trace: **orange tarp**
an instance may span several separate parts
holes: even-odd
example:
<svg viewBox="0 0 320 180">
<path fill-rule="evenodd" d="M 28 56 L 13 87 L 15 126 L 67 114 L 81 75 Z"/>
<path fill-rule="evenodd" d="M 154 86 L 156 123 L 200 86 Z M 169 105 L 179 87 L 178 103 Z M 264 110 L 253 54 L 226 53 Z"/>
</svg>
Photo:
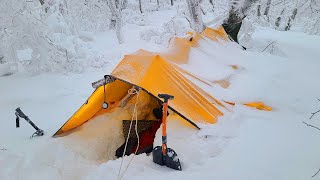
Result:
<svg viewBox="0 0 320 180">
<path fill-rule="evenodd" d="M 272 111 L 272 107 L 266 105 L 262 102 L 252 102 L 248 103 L 244 103 L 243 105 L 250 107 L 257 108 L 255 109 L 267 111 Z M 237 103 L 226 101 L 224 101 L 224 102 L 233 106 Z"/>
<path fill-rule="evenodd" d="M 262 102 L 252 102 L 248 103 L 243 104 L 250 107 L 253 107 L 260 110 L 268 111 L 272 111 L 272 108 L 271 107 L 266 105 Z"/>
<path fill-rule="evenodd" d="M 215 123 L 217 118 L 223 114 L 216 106 L 224 107 L 221 103 L 210 95 L 205 91 L 190 81 L 187 77 L 189 73 L 178 66 L 177 64 L 183 64 L 188 63 L 189 59 L 190 49 L 199 47 L 199 41 L 206 40 L 211 40 L 215 41 L 222 40 L 228 40 L 228 36 L 221 26 L 217 30 L 208 28 L 200 34 L 195 32 L 190 36 L 183 38 L 172 38 L 170 42 L 168 52 L 156 53 L 140 50 L 130 55 L 126 55 L 113 71 L 111 75 L 120 80 L 117 80 L 104 86 L 98 87 L 88 99 L 86 103 L 82 105 L 78 111 L 64 124 L 55 135 L 58 135 L 78 127 L 89 120 L 98 115 L 110 112 L 118 107 L 117 104 L 128 95 L 128 90 L 133 86 L 141 87 L 145 95 L 156 97 L 160 93 L 164 93 L 171 94 L 175 96 L 174 100 L 170 101 L 170 108 L 179 114 L 183 118 L 192 124 L 199 122 Z M 102 108 L 102 104 L 105 100 L 110 106 L 106 110 Z M 105 98 L 104 90 L 107 93 Z"/>
<path fill-rule="evenodd" d="M 202 92 L 196 89 L 198 87 L 184 76 L 171 62 L 164 59 L 160 55 L 154 56 L 152 54 L 149 56 L 145 56 L 125 57 L 111 74 L 116 77 L 132 83 L 143 88 L 155 96 L 156 96 L 160 93 L 172 94 L 176 97 L 169 105 L 189 119 L 200 122 L 204 122 L 215 123 L 218 116 L 223 114 L 212 104 L 217 101 L 213 98 L 209 98 Z M 143 78 L 140 76 L 136 77 L 136 74 L 131 72 L 144 72 Z"/>
<path fill-rule="evenodd" d="M 110 75 L 140 87 L 156 97 L 161 93 L 171 94 L 175 96 L 174 100 L 170 101 L 170 107 L 182 114 L 185 118 L 194 122 L 202 122 L 215 123 L 218 117 L 222 115 L 222 112 L 215 107 L 215 105 L 221 105 L 221 103 L 208 94 L 185 77 L 181 69 L 170 61 L 164 59 L 160 56 L 152 53 L 147 53 L 147 51 L 140 51 L 141 55 L 137 52 L 133 55 L 126 55 L 124 58 L 113 71 Z M 57 135 L 70 130 L 84 123 L 97 114 L 107 113 L 109 110 L 103 110 L 101 105 L 104 101 L 104 89 L 102 85 L 92 94 L 87 103 L 82 106 L 69 120 L 56 134 Z M 133 86 L 118 80 L 106 85 L 106 101 L 110 104 L 118 102 L 126 96 L 128 89 Z"/>
</svg>

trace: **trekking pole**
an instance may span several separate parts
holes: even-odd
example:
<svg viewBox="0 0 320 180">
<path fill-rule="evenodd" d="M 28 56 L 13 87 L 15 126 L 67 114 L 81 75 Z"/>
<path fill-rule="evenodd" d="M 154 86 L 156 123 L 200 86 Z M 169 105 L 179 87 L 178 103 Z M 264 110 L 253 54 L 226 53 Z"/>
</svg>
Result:
<svg viewBox="0 0 320 180">
<path fill-rule="evenodd" d="M 36 131 L 31 137 L 31 138 L 35 136 L 42 136 L 44 135 L 44 131 L 37 127 L 28 117 L 29 116 L 27 116 L 22 112 L 20 108 L 17 108 L 15 113 L 16 117 L 16 128 L 19 128 L 20 126 L 19 119 L 20 121 L 19 117 L 20 117 L 26 120 Z"/>
<path fill-rule="evenodd" d="M 155 147 L 153 151 L 153 161 L 158 164 L 161 165 L 165 165 L 168 167 L 178 170 L 182 170 L 181 167 L 181 165 L 178 156 L 176 152 L 170 148 L 167 148 L 167 135 L 166 128 L 167 124 L 166 122 L 167 118 L 168 104 L 168 100 L 173 100 L 174 98 L 174 96 L 166 94 L 158 94 L 158 97 L 164 99 L 163 107 L 162 120 L 162 145 L 160 149 L 160 146 Z"/>
</svg>

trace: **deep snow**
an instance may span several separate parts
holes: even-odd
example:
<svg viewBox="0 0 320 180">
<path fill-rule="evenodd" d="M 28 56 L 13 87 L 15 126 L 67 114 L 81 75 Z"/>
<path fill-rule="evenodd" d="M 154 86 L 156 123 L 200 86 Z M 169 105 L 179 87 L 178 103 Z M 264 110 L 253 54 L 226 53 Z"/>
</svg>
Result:
<svg viewBox="0 0 320 180">
<path fill-rule="evenodd" d="M 198 56 L 203 66 L 197 66 L 195 62 L 182 66 L 195 74 L 209 80 L 215 80 L 231 75 L 231 85 L 227 90 L 216 85 L 210 86 L 199 84 L 219 100 L 233 101 L 238 104 L 229 111 L 214 125 L 204 125 L 200 131 L 180 126 L 178 121 L 170 121 L 168 128 L 168 146 L 177 152 L 182 163 L 183 171 L 179 172 L 153 164 L 151 156 L 137 155 L 124 175 L 123 179 L 139 179 L 143 178 L 162 179 L 166 178 L 175 179 L 280 179 L 310 179 L 320 169 L 319 144 L 320 132 L 303 124 L 304 121 L 320 127 L 320 114 L 309 120 L 310 114 L 320 108 L 320 102 L 316 100 L 320 95 L 320 84 L 316 81 L 320 74 L 318 70 L 320 66 L 319 58 L 320 37 L 291 32 L 280 32 L 264 28 L 257 28 L 253 36 L 253 48 L 245 52 L 233 45 L 226 44 L 209 49 L 205 44 L 203 49 L 193 51 L 191 56 Z M 121 159 L 104 162 L 95 155 L 94 143 L 85 142 L 90 138 L 81 140 L 81 135 L 73 135 L 62 138 L 52 138 L 53 133 L 73 114 L 93 91 L 90 83 L 109 73 L 120 60 L 122 55 L 143 48 L 155 51 L 162 49 L 158 45 L 141 40 L 135 25 L 128 25 L 123 29 L 132 29 L 126 35 L 126 44 L 114 46 L 115 36 L 109 32 L 95 35 L 93 47 L 98 51 L 106 51 L 106 56 L 111 58 L 109 67 L 102 70 L 93 69 L 81 74 L 63 74 L 47 73 L 39 75 L 20 73 L 5 77 L 0 77 L 0 112 L 1 116 L 0 137 L 0 179 L 117 179 Z M 29 140 L 29 136 L 35 131 L 23 120 L 20 128 L 16 130 L 14 111 L 19 106 L 39 127 L 45 130 L 45 136 Z M 262 101 L 273 108 L 272 112 L 259 111 L 240 104 L 251 101 Z M 99 126 L 99 122 L 90 121 L 84 128 L 91 130 Z M 227 65 L 236 64 L 241 68 L 235 71 L 226 70 Z M 262 53 L 263 49 L 273 41 L 273 45 Z M 159 131 L 155 144 L 160 145 Z M 124 158 L 125 166 L 132 156 Z M 312 179 L 320 179 L 319 174 Z M 99 143 L 99 149 L 104 147 Z"/>
</svg>

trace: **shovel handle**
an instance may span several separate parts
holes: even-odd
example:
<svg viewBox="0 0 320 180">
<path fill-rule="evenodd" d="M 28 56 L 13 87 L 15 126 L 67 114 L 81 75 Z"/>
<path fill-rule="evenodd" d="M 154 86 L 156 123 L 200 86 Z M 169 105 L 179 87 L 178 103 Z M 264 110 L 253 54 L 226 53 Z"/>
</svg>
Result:
<svg viewBox="0 0 320 180">
<path fill-rule="evenodd" d="M 168 105 L 168 100 L 173 100 L 174 98 L 174 96 L 166 94 L 158 94 L 158 95 L 159 98 L 163 98 L 164 100 L 163 106 L 162 121 L 162 149 L 163 157 L 165 158 L 167 154 L 167 141 L 166 124 L 167 117 Z"/>
<path fill-rule="evenodd" d="M 167 149 L 167 140 L 166 125 L 167 114 L 168 102 L 167 102 L 163 104 L 163 110 L 162 125 L 162 152 L 164 156 L 168 153 L 166 151 Z"/>
<path fill-rule="evenodd" d="M 158 97 L 164 99 L 164 102 L 168 102 L 168 100 L 173 100 L 174 98 L 174 96 L 166 94 L 158 94 Z"/>
</svg>

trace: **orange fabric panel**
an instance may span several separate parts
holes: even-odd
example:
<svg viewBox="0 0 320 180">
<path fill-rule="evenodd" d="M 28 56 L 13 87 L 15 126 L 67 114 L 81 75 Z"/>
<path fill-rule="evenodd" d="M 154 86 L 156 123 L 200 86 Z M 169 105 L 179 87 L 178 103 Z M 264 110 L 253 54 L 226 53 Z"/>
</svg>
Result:
<svg viewBox="0 0 320 180">
<path fill-rule="evenodd" d="M 134 84 L 139 85 L 137 84 L 145 78 L 149 78 L 145 75 L 149 69 L 149 68 L 153 62 L 150 60 L 154 57 L 150 51 L 149 54 L 145 54 L 141 55 L 138 54 L 134 55 L 126 55 L 123 59 L 113 71 L 110 75 L 121 74 L 121 77 L 121 79 L 126 80 L 131 83 Z M 116 76 L 116 77 L 120 78 L 120 77 Z"/>
<path fill-rule="evenodd" d="M 160 93 L 165 93 L 170 94 L 175 96 L 175 99 L 170 102 L 170 106 L 185 116 L 189 119 L 194 121 L 203 122 L 215 123 L 218 117 L 223 114 L 211 103 L 209 99 L 204 96 L 206 95 L 199 92 L 199 88 L 189 80 L 170 63 L 170 61 L 166 61 L 158 55 L 150 58 L 147 62 L 144 56 L 139 56 L 128 59 L 129 58 L 124 59 L 121 63 L 123 65 L 113 71 L 112 75 L 116 77 L 135 84 L 145 89 L 151 93 L 156 96 Z M 145 72 L 143 79 L 137 78 L 135 74 L 131 73 L 135 71 L 137 72 Z M 143 66 L 148 70 L 139 68 Z"/>
<path fill-rule="evenodd" d="M 184 69 L 176 65 L 171 65 L 177 70 L 181 73 L 184 74 L 186 74 L 207 85 L 211 86 L 211 84 L 210 84 L 199 77 Z M 211 103 L 213 103 L 221 106 L 223 107 L 225 106 L 209 94 L 199 87 L 197 86 L 192 86 L 194 87 L 202 94 L 209 98 L 210 100 L 211 98 Z"/>
<path fill-rule="evenodd" d="M 230 77 L 226 78 L 220 80 L 216 80 L 212 82 L 218 84 L 223 88 L 225 89 L 228 88 L 230 85 Z"/>
<path fill-rule="evenodd" d="M 228 36 L 223 27 L 221 26 L 216 29 L 213 29 L 208 27 L 200 34 L 214 41 L 218 41 L 218 39 L 222 39 L 223 40 L 228 41 Z"/>
<path fill-rule="evenodd" d="M 171 38 L 168 51 L 161 54 L 164 58 L 174 62 L 178 64 L 183 64 L 187 63 L 189 59 L 189 55 L 191 48 L 191 44 L 188 42 L 189 40 L 182 38 L 175 37 Z"/>
<path fill-rule="evenodd" d="M 236 104 L 233 102 L 228 101 L 224 101 L 224 102 L 233 106 Z"/>
<path fill-rule="evenodd" d="M 262 102 L 252 102 L 248 103 L 244 103 L 243 105 L 250 107 L 257 108 L 255 109 L 267 111 L 272 111 L 272 107 L 266 105 Z M 236 103 L 227 101 L 224 101 L 224 102 L 234 106 Z"/>
<path fill-rule="evenodd" d="M 102 110 L 102 104 L 104 101 L 104 90 L 103 86 L 101 86 L 91 95 L 87 102 L 88 103 L 83 104 L 79 110 L 61 127 L 60 132 L 61 133 L 68 131 L 83 124 L 84 123 L 94 116 L 101 108 Z M 116 102 L 120 100 L 126 95 L 128 90 L 131 86 L 118 80 L 114 82 L 106 85 L 106 92 L 108 92 L 108 94 L 106 97 L 106 101 L 111 104 L 111 103 Z"/>
<path fill-rule="evenodd" d="M 194 33 L 192 37 L 190 38 L 193 38 L 189 41 L 191 46 L 194 47 L 199 47 L 199 41 L 204 40 L 203 36 L 202 35 L 198 33 Z M 188 39 L 190 39 L 189 37 Z"/>
<path fill-rule="evenodd" d="M 237 70 L 239 69 L 239 66 L 237 65 L 230 65 L 232 69 Z"/>
<path fill-rule="evenodd" d="M 260 110 L 268 111 L 272 111 L 272 108 L 271 107 L 266 105 L 262 102 L 252 102 L 248 103 L 243 104 L 250 107 L 253 107 Z"/>
<path fill-rule="evenodd" d="M 192 73 L 184 69 L 179 67 L 179 66 L 174 67 L 181 72 L 199 81 L 209 86 L 212 86 L 210 83 L 204 80 Z"/>
</svg>

